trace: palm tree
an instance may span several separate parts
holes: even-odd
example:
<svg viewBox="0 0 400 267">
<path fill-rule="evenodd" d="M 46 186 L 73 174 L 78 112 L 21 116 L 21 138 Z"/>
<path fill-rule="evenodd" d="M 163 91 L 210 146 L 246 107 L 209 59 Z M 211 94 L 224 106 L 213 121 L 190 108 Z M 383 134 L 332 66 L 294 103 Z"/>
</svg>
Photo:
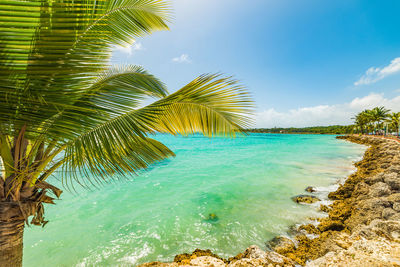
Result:
<svg viewBox="0 0 400 267">
<path fill-rule="evenodd" d="M 374 107 L 370 112 L 372 120 L 372 121 L 374 124 L 375 131 L 376 129 L 379 130 L 382 128 L 382 122 L 386 120 L 389 115 L 390 110 L 386 109 L 383 107 Z"/>
<path fill-rule="evenodd" d="M 163 83 L 139 66 L 109 66 L 109 60 L 114 46 L 131 46 L 135 39 L 158 30 L 166 30 L 170 11 L 168 3 L 162 0 L 77 0 L 73 1 L 55 0 L 11 0 L 0 3 L 0 165 L 0 266 L 22 266 L 22 240 L 25 223 L 29 224 L 28 217 L 33 216 L 29 223 L 44 226 L 47 222 L 44 217 L 44 203 L 54 204 L 54 198 L 59 197 L 62 191 L 47 180 L 56 169 L 62 170 L 64 184 L 72 189 L 75 183 L 88 187 L 130 173 L 136 174 L 153 163 L 175 155 L 165 145 L 151 138 L 151 133 L 189 134 L 200 132 L 208 136 L 222 135 L 233 136 L 247 127 L 253 104 L 245 88 L 232 78 L 212 74 L 200 76 L 176 92 L 169 95 Z M 159 99 L 147 106 L 142 106 L 142 100 L 148 96 Z"/>
<path fill-rule="evenodd" d="M 361 134 L 367 133 L 368 131 L 368 127 L 371 121 L 371 115 L 370 110 L 365 110 L 359 113 L 353 118 L 358 129 L 360 129 Z"/>
<path fill-rule="evenodd" d="M 396 132 L 399 136 L 400 134 L 400 128 L 399 130 L 400 122 L 400 112 L 392 112 L 389 116 L 387 121 L 388 121 L 390 129 L 394 132 Z"/>
</svg>

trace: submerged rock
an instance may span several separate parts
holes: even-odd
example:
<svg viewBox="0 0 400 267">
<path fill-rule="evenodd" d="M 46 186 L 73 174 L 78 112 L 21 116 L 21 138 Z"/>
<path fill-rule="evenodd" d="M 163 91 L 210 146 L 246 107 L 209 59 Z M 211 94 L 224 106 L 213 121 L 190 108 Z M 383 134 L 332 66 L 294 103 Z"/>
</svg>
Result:
<svg viewBox="0 0 400 267">
<path fill-rule="evenodd" d="M 314 196 L 310 195 L 298 195 L 293 197 L 292 196 L 292 200 L 297 203 L 305 203 L 309 204 L 314 203 L 320 201 L 320 199 Z"/>
<path fill-rule="evenodd" d="M 208 217 L 208 221 L 218 221 L 219 219 L 217 215 L 213 213 L 210 213 Z"/>
<path fill-rule="evenodd" d="M 306 187 L 305 190 L 306 192 L 310 192 L 311 193 L 316 191 L 316 189 L 314 187 L 310 186 Z"/>
</svg>

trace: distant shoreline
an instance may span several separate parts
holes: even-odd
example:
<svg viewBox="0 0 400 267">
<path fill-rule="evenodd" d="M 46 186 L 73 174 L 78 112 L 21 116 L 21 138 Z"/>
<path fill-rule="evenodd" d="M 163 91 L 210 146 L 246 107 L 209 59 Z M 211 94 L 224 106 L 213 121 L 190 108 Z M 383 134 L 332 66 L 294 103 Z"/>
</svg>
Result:
<svg viewBox="0 0 400 267">
<path fill-rule="evenodd" d="M 302 134 L 307 135 L 305 134 L 316 135 L 342 135 L 344 134 L 332 133 L 320 133 L 304 132 L 285 132 L 281 133 L 271 132 L 261 132 L 245 131 L 248 133 L 259 133 L 272 134 L 276 134 L 289 135 Z"/>
<path fill-rule="evenodd" d="M 261 133 L 284 134 L 337 134 L 335 135 L 344 134 L 351 134 L 353 131 L 353 125 L 349 125 L 345 126 L 341 125 L 333 125 L 331 126 L 321 126 L 305 127 L 297 128 L 293 127 L 285 128 L 279 127 L 278 129 L 277 127 L 273 128 L 254 128 L 246 129 L 246 132 L 257 133 Z"/>
</svg>

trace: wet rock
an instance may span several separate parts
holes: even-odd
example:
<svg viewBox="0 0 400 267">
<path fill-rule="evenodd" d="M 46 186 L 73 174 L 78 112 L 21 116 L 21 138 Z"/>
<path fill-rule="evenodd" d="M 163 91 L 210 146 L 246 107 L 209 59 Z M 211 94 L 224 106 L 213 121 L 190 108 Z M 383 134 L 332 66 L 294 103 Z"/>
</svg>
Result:
<svg viewBox="0 0 400 267">
<path fill-rule="evenodd" d="M 338 189 L 334 192 L 330 192 L 328 195 L 328 198 L 334 200 L 342 200 L 347 198 L 351 196 L 352 192 L 353 192 L 354 186 L 353 184 L 343 184 L 345 185 L 340 185 Z"/>
<path fill-rule="evenodd" d="M 371 190 L 370 196 L 374 197 L 378 197 L 385 196 L 389 195 L 391 192 L 390 186 L 385 183 L 381 182 L 379 182 L 374 184 L 370 187 L 370 191 Z"/>
<path fill-rule="evenodd" d="M 331 208 L 325 205 L 321 204 L 319 209 L 320 211 L 328 213 L 331 209 Z"/>
<path fill-rule="evenodd" d="M 293 241 L 286 237 L 281 236 L 277 236 L 279 237 L 276 237 L 271 240 L 266 244 L 268 248 L 275 251 L 280 254 L 285 254 L 291 252 L 295 249 L 295 245 Z"/>
<path fill-rule="evenodd" d="M 332 208 L 329 212 L 329 218 L 332 220 L 341 221 L 345 221 L 351 215 L 353 208 L 351 204 L 350 206 L 347 202 L 343 201 L 336 201 L 336 202 L 332 204 Z"/>
<path fill-rule="evenodd" d="M 310 192 L 311 193 L 316 191 L 316 189 L 314 187 L 310 186 L 306 187 L 305 190 L 306 192 Z"/>
<path fill-rule="evenodd" d="M 317 228 L 322 232 L 327 231 L 340 231 L 344 229 L 345 227 L 345 225 L 340 221 L 327 220 L 323 220 L 318 226 Z"/>
<path fill-rule="evenodd" d="M 314 234 L 316 235 L 320 233 L 320 232 L 315 225 L 311 224 L 307 224 L 305 225 L 301 225 L 299 228 L 299 230 L 303 230 L 310 234 Z"/>
<path fill-rule="evenodd" d="M 297 203 L 305 203 L 309 204 L 314 203 L 320 201 L 320 199 L 314 196 L 310 195 L 298 195 L 293 197 L 292 196 L 292 200 Z"/>
</svg>

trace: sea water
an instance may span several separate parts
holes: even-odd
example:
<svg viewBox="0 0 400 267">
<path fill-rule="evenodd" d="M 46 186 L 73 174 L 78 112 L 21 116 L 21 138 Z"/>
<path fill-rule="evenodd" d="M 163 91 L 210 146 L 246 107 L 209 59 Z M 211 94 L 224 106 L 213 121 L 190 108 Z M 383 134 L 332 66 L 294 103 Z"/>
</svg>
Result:
<svg viewBox="0 0 400 267">
<path fill-rule="evenodd" d="M 168 146 L 176 153 L 175 157 L 156 164 L 138 176 L 104 185 L 98 189 L 86 190 L 77 188 L 78 193 L 65 191 L 55 205 L 46 205 L 46 218 L 50 222 L 43 228 L 32 226 L 26 228 L 24 239 L 24 266 L 131 266 L 150 261 L 171 261 L 176 254 L 190 252 L 197 248 L 208 249 L 223 257 L 234 256 L 253 244 L 265 248 L 265 242 L 278 235 L 286 235 L 293 225 L 304 222 L 311 217 L 324 216 L 318 210 L 319 204 L 309 205 L 296 204 L 291 200 L 292 196 L 305 193 L 306 186 L 315 186 L 320 190 L 315 194 L 322 199 L 354 170 L 353 163 L 362 157 L 366 147 L 335 139 L 334 135 L 301 135 L 255 134 L 231 139 L 217 138 L 211 139 L 198 135 L 187 137 L 176 137 L 160 134 L 154 137 Z M 58 184 L 57 178 L 49 178 L 48 182 Z"/>
</svg>

